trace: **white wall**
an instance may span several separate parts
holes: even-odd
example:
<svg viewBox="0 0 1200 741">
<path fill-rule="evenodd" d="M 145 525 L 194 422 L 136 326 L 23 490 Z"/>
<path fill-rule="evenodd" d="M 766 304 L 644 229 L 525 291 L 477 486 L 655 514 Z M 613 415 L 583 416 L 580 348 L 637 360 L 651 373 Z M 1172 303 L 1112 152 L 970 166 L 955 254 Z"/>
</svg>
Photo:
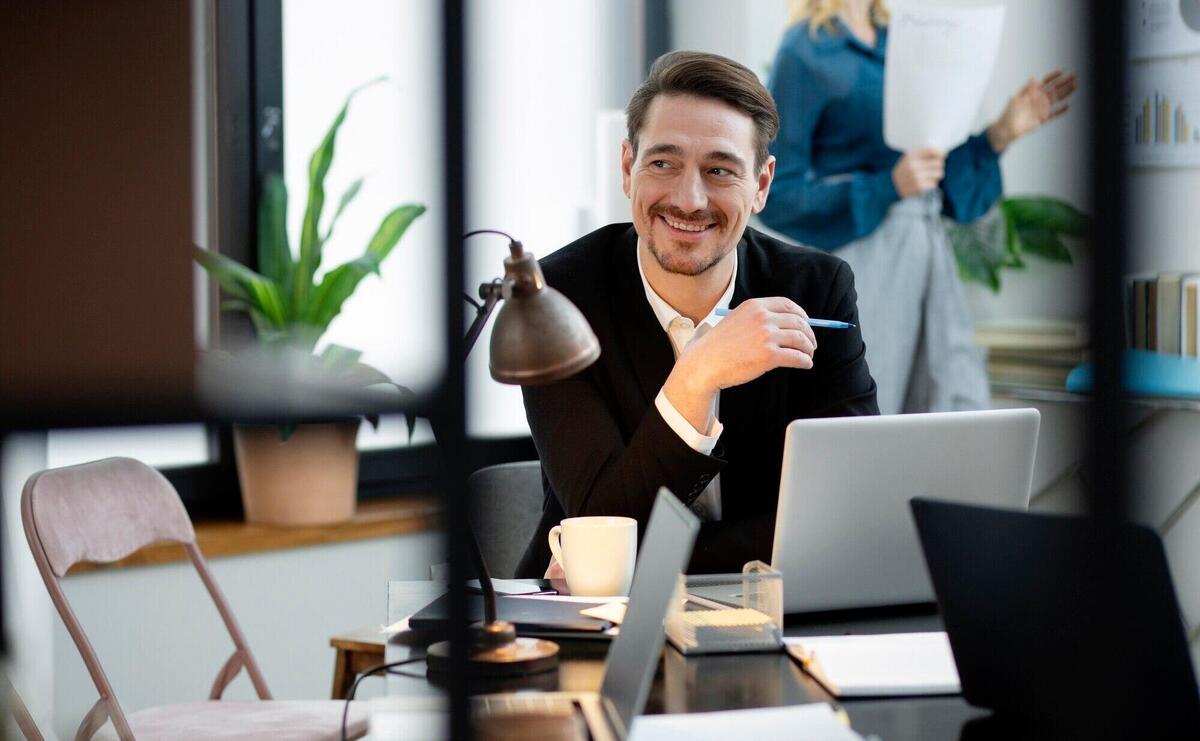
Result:
<svg viewBox="0 0 1200 741">
<path fill-rule="evenodd" d="M 276 699 L 329 699 L 335 656 L 328 640 L 335 635 L 386 623 L 388 580 L 428 578 L 430 563 L 442 561 L 440 536 L 430 533 L 213 559 L 208 563 L 232 608 Z M 176 563 L 70 575 L 63 580 L 64 589 L 98 654 L 125 712 L 129 713 L 152 705 L 205 700 L 217 673 L 232 652 L 232 645 L 213 605 L 190 563 Z M 62 738 L 71 738 L 80 720 L 97 697 L 75 646 L 56 615 L 53 621 L 54 731 Z M 253 699 L 253 689 L 243 671 L 225 693 L 228 699 Z M 381 688 L 362 683 L 363 697 L 378 693 Z"/>
<path fill-rule="evenodd" d="M 509 232 L 540 258 L 583 235 L 593 227 L 595 199 L 593 133 L 600 110 L 624 106 L 638 81 L 634 66 L 633 3 L 593 1 L 550 4 L 539 0 L 510 0 L 506 2 L 473 2 L 468 5 L 468 229 L 495 228 Z M 519 388 L 496 385 L 487 372 L 487 351 L 493 317 L 468 362 L 469 430 L 482 437 L 526 434 L 528 430 Z M 483 236 L 467 241 L 467 290 L 474 296 L 479 284 L 502 275 L 506 244 L 501 238 Z"/>
</svg>

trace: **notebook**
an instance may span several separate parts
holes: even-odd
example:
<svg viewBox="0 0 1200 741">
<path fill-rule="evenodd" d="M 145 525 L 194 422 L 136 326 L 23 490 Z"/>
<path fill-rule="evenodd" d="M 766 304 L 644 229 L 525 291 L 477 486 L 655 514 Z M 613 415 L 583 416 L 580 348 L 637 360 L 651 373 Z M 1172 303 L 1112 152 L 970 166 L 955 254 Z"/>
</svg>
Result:
<svg viewBox="0 0 1200 741">
<path fill-rule="evenodd" d="M 613 626 L 613 622 L 580 615 L 580 610 L 600 606 L 603 602 L 579 602 L 496 595 L 497 618 L 511 622 L 521 636 L 560 636 L 566 634 L 577 634 L 583 637 L 607 637 L 606 632 Z M 448 593 L 423 608 L 409 619 L 409 626 L 415 630 L 445 630 L 448 623 Z M 483 601 L 481 596 L 471 595 L 468 599 L 469 620 L 476 621 L 483 618 Z"/>
<path fill-rule="evenodd" d="M 959 694 L 961 686 L 946 632 L 923 632 L 919 633 L 804 637 L 789 637 L 784 639 L 789 654 L 830 693 L 839 698 L 860 697 L 945 695 Z"/>
</svg>

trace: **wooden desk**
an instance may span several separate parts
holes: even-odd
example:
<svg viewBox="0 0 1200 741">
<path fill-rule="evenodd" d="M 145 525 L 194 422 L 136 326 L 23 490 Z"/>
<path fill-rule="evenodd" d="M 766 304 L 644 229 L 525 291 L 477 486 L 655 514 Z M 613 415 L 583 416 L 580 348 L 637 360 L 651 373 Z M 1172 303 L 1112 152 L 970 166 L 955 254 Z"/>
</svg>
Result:
<svg viewBox="0 0 1200 741">
<path fill-rule="evenodd" d="M 831 697 L 783 653 L 715 655 L 686 658 L 667 644 L 644 712 L 695 712 L 831 701 Z M 864 736 L 874 734 L 886 739 L 933 741 L 964 737 L 965 726 L 972 720 L 986 718 L 987 711 L 970 706 L 959 697 L 843 701 L 854 730 Z M 608 642 L 592 640 L 559 641 L 562 651 L 559 671 L 536 675 L 523 684 L 509 684 L 505 687 L 567 691 L 597 691 L 602 678 Z M 882 633 L 941 629 L 937 615 L 888 616 L 869 620 L 788 621 L 785 630 L 788 635 L 827 635 L 847 632 Z M 445 588 L 429 582 L 392 582 L 389 586 L 389 624 L 416 611 L 440 594 Z M 422 677 L 421 664 L 414 664 L 416 677 L 388 676 L 388 694 L 409 697 L 438 694 L 439 690 Z M 388 643 L 385 659 L 395 661 L 422 654 L 423 646 Z"/>
<path fill-rule="evenodd" d="M 385 639 L 378 628 L 365 628 L 360 630 L 331 638 L 330 644 L 335 650 L 335 664 L 331 694 L 331 699 L 337 700 L 345 699 L 358 674 L 362 673 L 383 662 L 385 653 Z"/>
</svg>

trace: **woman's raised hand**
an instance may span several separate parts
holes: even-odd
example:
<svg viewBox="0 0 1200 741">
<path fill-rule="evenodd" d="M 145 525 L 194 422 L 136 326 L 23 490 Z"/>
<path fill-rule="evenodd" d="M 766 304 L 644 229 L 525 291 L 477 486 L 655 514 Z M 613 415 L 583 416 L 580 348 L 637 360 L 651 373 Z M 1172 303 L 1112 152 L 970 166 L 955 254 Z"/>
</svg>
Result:
<svg viewBox="0 0 1200 741">
<path fill-rule="evenodd" d="M 1077 78 L 1075 74 L 1065 74 L 1060 70 L 1054 70 L 1039 82 L 1032 78 L 1010 99 L 1002 115 L 988 130 L 987 134 L 994 151 L 1000 153 L 1016 140 L 1066 112 L 1069 106 L 1065 101 L 1077 88 Z"/>
</svg>

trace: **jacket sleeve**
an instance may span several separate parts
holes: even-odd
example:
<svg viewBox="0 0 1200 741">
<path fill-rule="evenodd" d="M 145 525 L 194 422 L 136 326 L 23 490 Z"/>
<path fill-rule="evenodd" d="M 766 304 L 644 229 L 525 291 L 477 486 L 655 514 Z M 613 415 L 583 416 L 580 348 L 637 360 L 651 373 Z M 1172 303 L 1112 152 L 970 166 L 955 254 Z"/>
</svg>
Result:
<svg viewBox="0 0 1200 741">
<path fill-rule="evenodd" d="M 689 505 L 724 466 L 724 460 L 694 451 L 668 426 L 655 406 L 650 403 L 628 442 L 624 440 L 612 407 L 600 392 L 590 370 L 549 385 L 522 387 L 528 423 L 544 470 L 554 493 L 567 516 L 616 515 L 633 517 L 639 521 L 639 536 L 644 533 L 658 488 L 664 485 Z"/>
<path fill-rule="evenodd" d="M 1002 180 L 998 154 L 993 150 L 985 132 L 973 136 L 949 153 L 946 160 L 945 174 L 941 187 L 944 197 L 943 212 L 957 222 L 970 222 L 984 215 L 1002 194 Z"/>
<path fill-rule="evenodd" d="M 786 46 L 779 51 L 772 69 L 770 89 L 776 101 L 781 121 L 780 131 L 772 150 L 777 159 L 775 177 L 766 206 L 759 216 L 764 224 L 806 244 L 825 249 L 833 249 L 872 233 L 883 220 L 890 205 L 898 199 L 890 171 L 852 173 L 817 179 L 812 170 L 813 138 L 824 106 L 820 85 L 806 62 Z"/>
<path fill-rule="evenodd" d="M 847 263 L 841 262 L 834 273 L 829 294 L 823 310 L 827 317 L 855 324 L 854 328 L 846 330 L 826 331 L 817 330 L 818 345 L 806 387 L 794 387 L 798 390 L 792 401 L 792 418 L 879 415 L 876 394 L 876 385 L 869 371 L 857 311 L 857 298 L 852 270 Z"/>
</svg>

